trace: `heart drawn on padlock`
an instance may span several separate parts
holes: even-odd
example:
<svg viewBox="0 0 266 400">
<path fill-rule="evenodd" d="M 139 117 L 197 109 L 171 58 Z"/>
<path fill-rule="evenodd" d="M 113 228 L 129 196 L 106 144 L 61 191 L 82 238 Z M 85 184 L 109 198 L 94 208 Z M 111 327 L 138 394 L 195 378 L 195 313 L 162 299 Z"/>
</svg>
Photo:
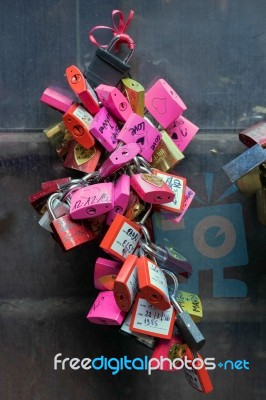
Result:
<svg viewBox="0 0 266 400">
<path fill-rule="evenodd" d="M 86 149 L 78 143 L 77 143 L 74 148 L 74 157 L 76 162 L 78 166 L 82 165 L 92 159 L 93 157 L 96 153 L 96 149 L 94 146 L 89 149 Z"/>
<path fill-rule="evenodd" d="M 159 115 L 160 114 L 165 114 L 167 110 L 166 107 L 166 98 L 160 98 L 154 97 L 152 101 L 152 105 Z"/>
</svg>

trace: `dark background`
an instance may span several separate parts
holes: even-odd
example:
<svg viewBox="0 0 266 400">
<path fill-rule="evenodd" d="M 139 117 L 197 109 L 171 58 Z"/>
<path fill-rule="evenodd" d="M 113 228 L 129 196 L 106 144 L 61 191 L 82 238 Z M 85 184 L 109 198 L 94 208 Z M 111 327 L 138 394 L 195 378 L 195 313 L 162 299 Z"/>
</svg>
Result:
<svg viewBox="0 0 266 400">
<path fill-rule="evenodd" d="M 88 245 L 64 254 L 48 233 L 40 228 L 37 222 L 39 217 L 28 203 L 28 196 L 38 190 L 42 181 L 68 175 L 41 131 L 49 125 L 60 120 L 60 114 L 38 102 L 43 91 L 49 84 L 67 88 L 64 76 L 65 68 L 73 63 L 83 69 L 92 58 L 96 48 L 88 41 L 88 31 L 95 25 L 111 25 L 111 10 L 120 8 L 127 16 L 130 8 L 136 12 L 128 31 L 136 41 L 136 50 L 130 63 L 132 75 L 146 87 L 159 77 L 165 78 L 177 91 L 189 108 L 185 115 L 202 129 L 185 152 L 186 157 L 178 171 L 189 179 L 192 189 L 201 194 L 204 172 L 216 172 L 215 194 L 220 195 L 229 185 L 228 179 L 220 168 L 246 149 L 238 142 L 237 131 L 263 119 L 266 112 L 265 97 L 266 55 L 265 1 L 261 0 L 167 0 L 139 1 L 31 0 L 10 2 L 6 0 L 1 2 L 0 122 L 0 172 L 1 198 L 0 219 L 1 251 L 0 285 L 0 398 L 4 400 L 130 399 L 164 398 L 197 399 L 201 396 L 188 385 L 182 372 L 176 373 L 155 373 L 150 377 L 144 372 L 122 372 L 114 378 L 110 372 L 74 371 L 53 371 L 53 356 L 60 352 L 66 357 L 92 358 L 101 355 L 119 357 L 126 355 L 131 358 L 150 355 L 150 351 L 118 333 L 116 329 L 89 324 L 85 319 L 96 294 L 92 281 L 94 260 L 99 253 L 97 244 Z M 240 279 L 246 283 L 248 289 L 247 298 L 214 298 L 212 292 L 212 271 L 202 271 L 199 276 L 199 291 L 203 302 L 204 316 L 201 327 L 208 340 L 201 355 L 219 360 L 234 359 L 246 359 L 250 361 L 250 371 L 224 371 L 218 368 L 210 373 L 215 389 L 208 399 L 262 399 L 266 396 L 265 376 L 263 363 L 266 357 L 265 338 L 265 228 L 256 221 L 255 197 L 247 198 L 236 192 L 226 202 L 241 202 L 243 206 L 249 261 L 245 268 L 234 268 L 227 272 L 228 277 Z M 108 32 L 102 32 L 103 40 L 109 41 Z"/>
</svg>

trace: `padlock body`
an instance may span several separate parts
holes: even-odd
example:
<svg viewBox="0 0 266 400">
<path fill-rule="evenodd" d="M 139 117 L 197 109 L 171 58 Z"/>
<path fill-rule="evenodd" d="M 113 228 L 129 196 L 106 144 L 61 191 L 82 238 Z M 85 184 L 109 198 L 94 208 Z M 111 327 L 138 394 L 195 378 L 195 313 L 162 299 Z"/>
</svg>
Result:
<svg viewBox="0 0 266 400">
<path fill-rule="evenodd" d="M 160 364 L 159 370 L 167 371 L 171 371 L 173 372 L 178 370 L 172 367 L 172 362 L 176 358 L 182 358 L 184 354 L 183 345 L 183 341 L 181 336 L 177 335 L 178 336 L 174 336 L 169 340 L 160 339 L 157 343 L 153 351 L 151 358 L 152 360 L 151 365 L 154 369 L 158 365 L 154 359 L 160 360 L 160 357 L 162 357 L 169 360 L 170 362 L 167 360 Z M 177 366 L 178 368 L 178 363 Z"/>
<path fill-rule="evenodd" d="M 146 120 L 133 112 L 126 121 L 117 138 L 127 144 L 134 143 L 138 144 L 139 148 L 139 154 L 144 157 L 148 161 L 152 161 L 152 156 L 156 148 L 159 144 L 162 136 L 161 133 Z"/>
<path fill-rule="evenodd" d="M 205 339 L 201 333 L 197 326 L 188 313 L 184 311 L 177 313 L 175 324 L 183 338 L 186 343 L 190 349 L 194 352 L 198 351 L 202 348 L 205 343 Z"/>
<path fill-rule="evenodd" d="M 99 99 L 104 107 L 106 107 L 115 118 L 121 122 L 126 122 L 130 115 L 133 111 L 127 99 L 116 87 L 104 85 L 99 85 L 95 90 L 97 94 Z"/>
<path fill-rule="evenodd" d="M 56 123 L 51 126 L 47 127 L 49 128 L 44 129 L 44 132 L 51 145 L 55 150 L 60 158 L 64 159 L 66 156 L 70 147 L 71 143 L 73 139 L 71 135 L 63 122 L 59 122 L 61 123 Z"/>
<path fill-rule="evenodd" d="M 65 215 L 52 221 L 51 226 L 53 231 L 57 237 L 64 250 L 68 251 L 85 243 L 92 241 L 95 237 L 94 233 L 88 228 L 85 224 L 78 222 L 72 220 L 69 214 Z"/>
<path fill-rule="evenodd" d="M 168 128 L 186 109 L 186 107 L 184 103 L 171 86 L 163 79 L 159 79 L 145 94 L 145 105 L 150 113 L 158 122 L 164 129 Z"/>
<path fill-rule="evenodd" d="M 53 108 L 63 113 L 66 113 L 71 106 L 73 102 L 73 100 L 71 97 L 67 96 L 61 92 L 57 89 L 56 88 L 48 87 L 43 93 L 40 100 L 44 103 Z"/>
<path fill-rule="evenodd" d="M 99 183 L 82 188 L 74 192 L 71 198 L 70 208 L 70 212 L 71 218 L 76 219 L 84 219 L 104 214 L 113 209 L 114 205 L 113 188 L 113 183 Z"/>
<path fill-rule="evenodd" d="M 142 117 L 144 116 L 144 87 L 138 82 L 130 78 L 125 78 L 123 79 L 122 80 L 122 91 L 125 96 L 128 100 L 131 106 L 133 112 L 137 114 Z"/>
<path fill-rule="evenodd" d="M 95 264 L 94 271 L 94 284 L 95 288 L 102 291 L 109 290 L 113 290 L 115 279 L 119 272 L 122 264 L 120 262 L 100 257 L 98 257 Z"/>
<path fill-rule="evenodd" d="M 170 202 L 164 203 L 157 206 L 157 208 L 175 213 L 179 213 L 182 211 L 184 203 L 186 183 L 186 178 L 171 174 L 163 172 L 158 170 L 154 170 L 153 173 L 155 175 L 162 179 L 173 193 L 175 194 L 174 199 Z"/>
<path fill-rule="evenodd" d="M 126 315 L 125 312 L 120 310 L 117 305 L 114 297 L 114 293 L 111 291 L 104 291 L 99 293 L 86 318 L 91 322 L 96 324 L 113 325 L 121 325 Z"/>
<path fill-rule="evenodd" d="M 129 220 L 133 220 L 137 218 L 144 210 L 145 209 L 144 205 L 140 202 L 139 196 L 137 194 L 134 190 L 131 190 L 130 193 L 129 197 L 129 201 L 125 212 L 125 217 L 129 219 Z"/>
<path fill-rule="evenodd" d="M 133 254 L 135 250 L 138 245 L 139 240 L 141 236 L 141 230 L 139 226 L 118 213 L 113 222 L 110 226 L 99 246 L 108 253 L 112 255 L 120 260 L 125 261 L 129 254 Z"/>
<path fill-rule="evenodd" d="M 88 149 L 92 147 L 95 143 L 94 139 L 89 130 L 93 117 L 89 114 L 87 110 L 75 102 L 70 109 L 64 114 L 63 119 L 64 123 L 72 137 L 85 148 Z"/>
<path fill-rule="evenodd" d="M 251 147 L 255 145 L 255 144 L 259 144 L 263 147 L 265 148 L 266 146 L 266 123 L 264 122 L 260 122 L 256 124 L 251 126 L 243 131 L 239 133 L 239 137 L 240 141 L 246 145 L 247 147 Z"/>
<path fill-rule="evenodd" d="M 152 156 L 151 166 L 165 172 L 172 168 L 174 168 L 180 161 L 184 159 L 184 155 L 178 148 L 165 130 L 160 131 L 162 136 L 161 141 L 155 149 Z"/>
<path fill-rule="evenodd" d="M 116 302 L 119 308 L 124 311 L 128 312 L 130 309 L 137 293 L 138 287 L 137 268 L 136 264 L 138 257 L 130 253 L 125 261 L 122 266 L 115 280 L 114 285 L 114 293 Z"/>
<path fill-rule="evenodd" d="M 168 128 L 167 131 L 175 144 L 180 150 L 182 152 L 184 151 L 199 129 L 197 126 L 187 119 L 181 115 L 174 121 L 173 125 Z"/>
<path fill-rule="evenodd" d="M 132 187 L 138 194 L 141 199 L 146 202 L 153 204 L 161 204 L 170 202 L 174 200 L 175 195 L 171 189 L 169 189 L 168 185 L 159 178 L 154 175 L 143 173 L 140 174 L 132 175 L 130 183 Z"/>
<path fill-rule="evenodd" d="M 99 141 L 106 150 L 110 152 L 115 150 L 118 143 L 117 141 L 117 137 L 119 133 L 120 129 L 115 120 L 110 113 L 104 106 L 97 113 L 94 118 L 90 126 L 90 131 L 93 136 Z"/>
<path fill-rule="evenodd" d="M 130 66 L 121 60 L 113 54 L 102 48 L 98 48 L 95 53 L 95 55 L 91 62 L 85 71 L 84 74 L 89 83 L 95 88 L 101 84 L 113 86 L 117 86 L 119 82 L 130 70 Z"/>
<path fill-rule="evenodd" d="M 190 349 L 188 347 L 184 356 L 191 365 L 187 368 L 185 363 L 184 371 L 187 379 L 193 388 L 205 394 L 209 393 L 213 390 L 213 386 L 203 360 L 199 353 L 195 353 L 195 357 Z"/>
<path fill-rule="evenodd" d="M 129 145 L 125 145 L 117 148 L 101 166 L 98 171 L 101 177 L 104 178 L 109 176 L 131 161 L 132 161 L 135 156 L 139 153 L 139 147 L 136 143 L 132 143 Z"/>
<path fill-rule="evenodd" d="M 106 223 L 108 225 L 110 225 L 113 221 L 117 213 L 121 214 L 125 214 L 124 213 L 127 207 L 129 201 L 130 191 L 130 178 L 128 175 L 122 174 L 117 180 L 114 185 L 114 209 L 109 212 L 107 216 Z"/>
<path fill-rule="evenodd" d="M 97 145 L 94 146 L 88 149 L 86 149 L 74 140 L 72 138 L 72 142 L 67 155 L 63 164 L 65 168 L 73 169 L 87 173 L 87 174 L 95 171 L 101 155 L 101 151 Z"/>
</svg>

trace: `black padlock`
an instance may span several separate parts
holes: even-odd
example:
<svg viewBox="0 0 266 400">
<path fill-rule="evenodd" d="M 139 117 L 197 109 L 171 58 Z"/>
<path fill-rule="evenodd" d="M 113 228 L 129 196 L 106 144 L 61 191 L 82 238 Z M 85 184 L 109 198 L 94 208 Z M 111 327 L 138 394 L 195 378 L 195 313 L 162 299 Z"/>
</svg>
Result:
<svg viewBox="0 0 266 400">
<path fill-rule="evenodd" d="M 124 78 L 130 69 L 130 66 L 127 64 L 133 53 L 134 49 L 134 43 L 132 39 L 126 34 L 122 34 L 114 37 L 111 41 L 106 49 L 99 47 L 96 51 L 95 55 L 93 59 L 87 68 L 84 72 L 85 77 L 92 87 L 96 87 L 102 84 L 113 86 L 117 86 L 121 79 Z M 119 41 L 126 44 L 130 51 L 123 61 L 114 54 L 111 51 L 114 45 L 119 42 Z"/>
</svg>

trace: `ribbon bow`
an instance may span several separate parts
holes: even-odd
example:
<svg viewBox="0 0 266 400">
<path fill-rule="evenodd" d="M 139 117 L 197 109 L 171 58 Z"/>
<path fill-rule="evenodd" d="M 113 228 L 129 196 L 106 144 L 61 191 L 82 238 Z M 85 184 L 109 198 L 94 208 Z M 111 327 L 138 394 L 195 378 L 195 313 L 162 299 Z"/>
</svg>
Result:
<svg viewBox="0 0 266 400">
<path fill-rule="evenodd" d="M 119 10 L 113 10 L 112 13 L 112 17 L 113 27 L 105 26 L 97 26 L 93 27 L 89 33 L 89 38 L 92 44 L 96 45 L 98 47 L 107 48 L 109 44 L 101 44 L 97 41 L 93 35 L 93 32 L 99 29 L 107 29 L 112 31 L 114 36 L 114 37 L 119 35 L 120 37 L 116 44 L 115 45 L 115 51 L 119 51 L 119 45 L 122 43 L 126 43 L 129 48 L 134 49 L 134 43 L 130 36 L 126 34 L 125 33 L 129 25 L 132 20 L 134 15 L 134 11 L 132 10 L 131 9 L 127 20 L 124 23 L 124 14 Z M 118 27 L 115 22 L 115 17 L 118 16 L 118 22 L 119 20 Z"/>
</svg>

